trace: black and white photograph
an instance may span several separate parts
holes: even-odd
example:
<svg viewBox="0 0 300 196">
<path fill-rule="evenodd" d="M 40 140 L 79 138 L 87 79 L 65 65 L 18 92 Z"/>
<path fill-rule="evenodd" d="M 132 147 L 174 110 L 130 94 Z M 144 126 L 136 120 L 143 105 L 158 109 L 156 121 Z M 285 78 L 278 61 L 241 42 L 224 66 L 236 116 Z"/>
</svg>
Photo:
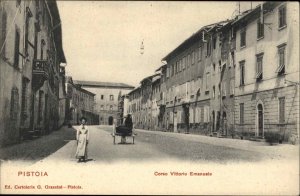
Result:
<svg viewBox="0 0 300 196">
<path fill-rule="evenodd" d="M 75 0 L 0 0 L 0 194 L 69 194 L 88 195 L 92 194 L 121 195 L 299 195 L 299 148 L 300 112 L 299 19 L 299 3 L 291 1 L 107 1 Z"/>
</svg>

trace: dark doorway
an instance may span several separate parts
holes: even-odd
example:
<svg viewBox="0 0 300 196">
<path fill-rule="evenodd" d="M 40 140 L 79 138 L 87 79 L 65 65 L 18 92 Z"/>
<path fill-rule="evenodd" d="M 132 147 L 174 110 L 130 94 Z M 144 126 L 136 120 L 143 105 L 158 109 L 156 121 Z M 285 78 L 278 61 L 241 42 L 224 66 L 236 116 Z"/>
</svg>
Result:
<svg viewBox="0 0 300 196">
<path fill-rule="evenodd" d="M 215 132 L 215 113 L 213 110 L 212 115 L 212 131 Z"/>
<path fill-rule="evenodd" d="M 183 108 L 184 112 L 184 121 L 186 129 L 186 133 L 189 133 L 189 114 L 190 116 L 189 111 L 189 105 L 185 104 Z"/>
<path fill-rule="evenodd" d="M 216 129 L 216 131 L 220 131 L 220 122 L 221 118 L 220 115 L 220 111 L 218 111 L 217 114 Z"/>
<path fill-rule="evenodd" d="M 257 108 L 258 110 L 258 135 L 259 137 L 263 137 L 263 119 L 264 121 L 263 116 L 263 109 L 262 104 L 258 104 Z"/>
<path fill-rule="evenodd" d="M 223 134 L 226 135 L 227 135 L 227 119 L 226 112 L 223 112 L 223 121 L 222 119 L 223 125 Z"/>
<path fill-rule="evenodd" d="M 113 125 L 113 117 L 111 116 L 109 116 L 108 120 L 108 124 L 111 125 Z"/>
</svg>

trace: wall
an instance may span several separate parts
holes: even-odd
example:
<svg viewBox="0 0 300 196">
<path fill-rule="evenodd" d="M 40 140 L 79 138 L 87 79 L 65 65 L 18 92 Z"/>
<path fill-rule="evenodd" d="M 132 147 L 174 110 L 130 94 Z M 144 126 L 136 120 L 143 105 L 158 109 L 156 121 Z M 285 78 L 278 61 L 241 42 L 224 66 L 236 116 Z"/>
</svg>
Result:
<svg viewBox="0 0 300 196">
<path fill-rule="evenodd" d="M 295 86 L 295 82 L 299 82 L 299 6 L 291 2 L 288 3 L 284 2 L 283 4 L 276 6 L 274 10 L 264 15 L 264 22 L 270 25 L 265 25 L 264 32 L 264 37 L 258 40 L 256 34 L 257 28 L 257 19 L 248 22 L 246 34 L 246 47 L 240 48 L 240 30 L 237 31 L 237 42 L 236 63 L 245 59 L 245 85 L 240 87 L 240 69 L 238 63 L 236 70 L 236 80 L 235 84 L 236 88 L 235 106 L 236 116 L 235 114 L 236 125 L 236 129 L 241 132 L 246 131 L 252 132 L 253 134 L 258 135 L 257 107 L 257 103 L 262 103 L 264 107 L 264 132 L 273 131 L 277 131 L 281 132 L 288 131 L 288 134 L 299 135 L 299 129 L 297 132 L 297 124 L 299 124 L 299 111 L 294 108 L 299 108 L 299 87 Z M 285 74 L 280 76 L 275 72 L 279 63 L 278 46 L 282 44 L 286 44 L 285 70 Z M 278 7 L 286 4 L 287 12 L 287 27 L 280 29 L 278 27 Z M 261 82 L 256 82 L 255 73 L 256 75 L 256 54 L 263 53 L 263 78 Z M 283 125 L 279 123 L 278 98 L 284 96 L 286 100 L 285 107 L 285 111 L 286 123 Z M 239 103 L 245 103 L 245 124 L 239 124 Z"/>
<path fill-rule="evenodd" d="M 121 95 L 127 94 L 130 90 L 124 89 L 111 88 L 107 88 L 99 87 L 100 88 L 95 87 L 81 87 L 95 94 L 95 111 L 99 116 L 99 123 L 101 124 L 108 125 L 109 123 L 109 117 L 113 117 L 113 119 L 117 119 L 118 105 L 118 96 L 121 91 Z M 110 100 L 110 95 L 113 95 L 113 100 Z M 105 95 L 103 99 L 101 99 L 101 95 Z M 102 110 L 101 105 L 105 106 Z M 114 106 L 113 107 L 111 111 L 110 106 Z"/>
</svg>

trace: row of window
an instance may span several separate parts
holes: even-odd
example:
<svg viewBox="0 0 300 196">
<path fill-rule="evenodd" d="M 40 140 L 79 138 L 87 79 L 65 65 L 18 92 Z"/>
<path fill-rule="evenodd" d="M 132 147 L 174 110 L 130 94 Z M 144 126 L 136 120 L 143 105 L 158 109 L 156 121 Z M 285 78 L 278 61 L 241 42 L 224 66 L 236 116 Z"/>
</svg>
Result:
<svg viewBox="0 0 300 196">
<path fill-rule="evenodd" d="M 25 29 L 25 54 L 21 54 L 20 51 L 20 29 L 16 25 L 15 30 L 14 48 L 13 63 L 14 67 L 19 68 L 19 62 L 20 56 L 24 57 L 24 58 L 28 56 L 28 50 L 30 42 L 29 39 L 29 27 L 30 21 L 33 16 L 29 8 L 30 7 L 26 7 Z M 0 44 L 0 56 L 5 59 L 6 57 L 6 52 L 7 32 L 7 14 L 4 9 L 2 11 L 0 25 L 1 29 Z M 45 58 L 44 52 L 46 43 L 43 39 L 41 39 L 40 44 L 40 58 L 41 60 Z M 49 36 L 53 35 L 49 32 Z"/>
<path fill-rule="evenodd" d="M 282 5 L 282 6 L 278 8 L 278 28 L 279 30 L 285 27 L 286 27 L 287 23 L 286 18 L 286 5 Z M 259 18 L 257 21 L 257 39 L 260 39 L 264 37 L 264 26 L 265 24 L 262 18 Z M 245 47 L 246 45 L 246 27 L 243 27 L 240 32 L 240 47 Z"/>
<path fill-rule="evenodd" d="M 279 108 L 278 113 L 279 119 L 278 117 L 278 122 L 280 123 L 284 123 L 286 122 L 285 115 L 285 97 L 279 97 L 278 100 L 278 108 Z M 244 124 L 245 122 L 245 105 L 244 103 L 240 103 L 239 106 L 239 118 L 240 124 Z M 260 116 L 257 118 L 262 118 L 257 120 L 263 120 L 263 109 L 262 104 L 260 104 L 257 106 L 257 110 Z"/>
<path fill-rule="evenodd" d="M 166 77 L 168 78 L 173 76 L 187 69 L 195 64 L 197 60 L 200 61 L 201 61 L 202 57 L 202 48 L 201 46 L 191 52 L 186 56 L 177 61 L 173 64 L 168 67 L 167 68 L 166 73 Z"/>
<path fill-rule="evenodd" d="M 278 76 L 282 75 L 285 73 L 286 57 L 286 44 L 281 44 L 283 45 L 278 46 L 278 63 L 277 67 L 275 71 L 276 72 Z M 256 55 L 256 71 L 255 78 L 257 82 L 262 80 L 263 78 L 263 53 L 261 53 Z M 240 86 L 246 85 L 245 84 L 245 74 L 246 76 L 245 67 L 245 60 L 239 62 L 240 70 Z"/>
<path fill-rule="evenodd" d="M 222 93 L 222 97 L 226 97 L 227 95 L 227 84 L 224 80 L 221 84 L 223 85 L 221 86 L 220 84 L 218 87 L 219 91 L 218 89 L 218 94 L 219 98 L 221 95 L 221 91 Z M 231 79 L 229 85 L 229 93 L 230 97 L 232 95 L 234 95 L 235 90 L 235 86 L 234 79 Z M 212 97 L 213 99 L 216 98 L 216 88 L 217 87 L 213 86 L 212 93 Z"/>
<path fill-rule="evenodd" d="M 110 95 L 109 98 L 110 101 L 114 101 L 114 96 L 112 95 Z M 104 100 L 104 95 L 101 95 L 100 98 L 102 100 Z"/>
<path fill-rule="evenodd" d="M 114 110 L 114 106 L 113 105 L 109 105 L 109 107 L 107 104 L 107 110 Z M 103 105 L 101 105 L 100 108 L 100 110 L 105 110 L 105 106 Z"/>
</svg>

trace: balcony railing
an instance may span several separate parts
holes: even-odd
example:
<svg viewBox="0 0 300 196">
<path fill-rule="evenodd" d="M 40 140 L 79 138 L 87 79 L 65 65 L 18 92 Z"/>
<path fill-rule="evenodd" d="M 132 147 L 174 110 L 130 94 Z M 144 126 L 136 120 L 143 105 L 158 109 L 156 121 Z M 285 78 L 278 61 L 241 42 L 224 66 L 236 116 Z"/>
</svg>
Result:
<svg viewBox="0 0 300 196">
<path fill-rule="evenodd" d="M 37 89 L 41 87 L 44 83 L 44 81 L 48 79 L 49 77 L 48 61 L 46 60 L 34 60 L 33 65 L 33 83 L 35 88 Z"/>
</svg>

